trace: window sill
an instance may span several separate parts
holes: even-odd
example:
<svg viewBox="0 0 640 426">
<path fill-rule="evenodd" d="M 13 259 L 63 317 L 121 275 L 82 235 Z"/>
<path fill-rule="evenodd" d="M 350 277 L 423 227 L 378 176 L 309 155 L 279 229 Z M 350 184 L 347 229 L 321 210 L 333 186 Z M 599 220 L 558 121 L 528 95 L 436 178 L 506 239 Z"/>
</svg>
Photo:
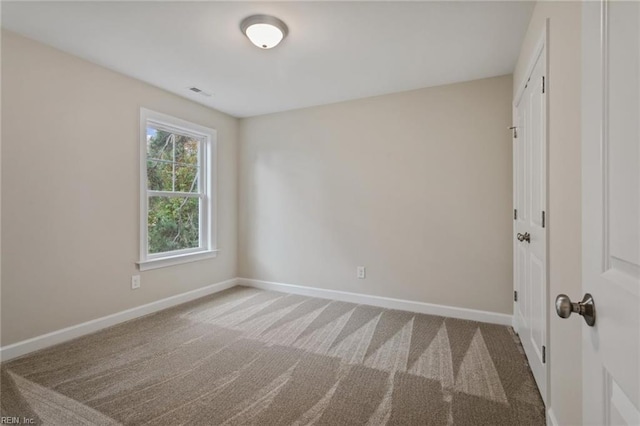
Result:
<svg viewBox="0 0 640 426">
<path fill-rule="evenodd" d="M 155 269 L 203 260 L 217 257 L 219 250 L 210 250 L 201 252 L 184 254 L 153 259 L 137 262 L 140 271 Z"/>
</svg>

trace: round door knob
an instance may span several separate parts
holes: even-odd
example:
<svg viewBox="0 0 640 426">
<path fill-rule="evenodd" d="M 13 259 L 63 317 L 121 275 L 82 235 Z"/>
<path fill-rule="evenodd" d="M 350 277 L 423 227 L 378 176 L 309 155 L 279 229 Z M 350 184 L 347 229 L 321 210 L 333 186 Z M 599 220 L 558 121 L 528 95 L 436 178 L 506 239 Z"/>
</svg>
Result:
<svg viewBox="0 0 640 426">
<path fill-rule="evenodd" d="M 595 304 L 592 296 L 588 293 L 584 295 L 584 296 L 581 302 L 572 302 L 568 296 L 564 294 L 557 295 L 555 303 L 556 307 L 556 311 L 559 317 L 564 318 L 568 318 L 573 312 L 577 313 L 583 317 L 588 326 L 594 326 L 595 322 Z"/>
<path fill-rule="evenodd" d="M 568 318 L 572 312 L 577 312 L 573 310 L 572 302 L 569 297 L 565 294 L 561 294 L 557 296 L 555 303 L 557 314 L 562 318 Z"/>
<path fill-rule="evenodd" d="M 517 235 L 517 239 L 522 242 L 523 241 L 528 241 L 526 242 L 530 243 L 530 234 L 527 232 L 523 233 L 525 234 L 518 233 Z"/>
</svg>

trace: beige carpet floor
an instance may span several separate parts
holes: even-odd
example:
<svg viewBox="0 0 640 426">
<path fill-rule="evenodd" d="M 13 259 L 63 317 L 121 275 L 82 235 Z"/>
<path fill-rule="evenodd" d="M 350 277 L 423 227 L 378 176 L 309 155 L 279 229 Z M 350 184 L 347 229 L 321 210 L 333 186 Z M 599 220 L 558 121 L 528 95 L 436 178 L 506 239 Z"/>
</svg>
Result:
<svg viewBox="0 0 640 426">
<path fill-rule="evenodd" d="M 545 425 L 544 407 L 516 335 L 508 327 L 240 287 L 235 288 L 89 335 L 3 364 L 0 379 L 1 415 L 33 419 L 33 424 L 64 425 L 308 425 Z"/>
</svg>

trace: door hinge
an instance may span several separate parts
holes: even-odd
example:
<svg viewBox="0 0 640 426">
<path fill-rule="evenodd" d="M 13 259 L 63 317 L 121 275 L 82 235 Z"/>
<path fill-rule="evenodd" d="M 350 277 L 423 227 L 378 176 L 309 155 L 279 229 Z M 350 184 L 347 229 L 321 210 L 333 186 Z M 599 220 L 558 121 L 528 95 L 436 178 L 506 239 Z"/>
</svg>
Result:
<svg viewBox="0 0 640 426">
<path fill-rule="evenodd" d="M 514 209 L 514 220 L 517 220 L 517 209 Z"/>
<path fill-rule="evenodd" d="M 517 302 L 518 300 L 518 292 L 516 291 L 514 291 L 514 302 Z"/>
<path fill-rule="evenodd" d="M 546 346 L 543 345 L 542 348 L 542 362 L 543 364 L 546 363 Z"/>
<path fill-rule="evenodd" d="M 544 95 L 545 91 L 545 76 L 542 76 L 542 92 Z"/>
<path fill-rule="evenodd" d="M 545 228 L 546 224 L 546 216 L 545 211 L 542 211 L 542 228 Z"/>
</svg>

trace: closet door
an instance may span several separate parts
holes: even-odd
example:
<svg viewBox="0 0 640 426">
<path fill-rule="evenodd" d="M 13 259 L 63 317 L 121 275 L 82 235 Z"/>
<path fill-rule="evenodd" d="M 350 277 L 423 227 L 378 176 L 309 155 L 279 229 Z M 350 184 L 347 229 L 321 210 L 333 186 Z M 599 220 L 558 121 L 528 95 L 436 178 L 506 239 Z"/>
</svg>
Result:
<svg viewBox="0 0 640 426">
<path fill-rule="evenodd" d="M 546 93 L 544 48 L 538 53 L 524 89 L 516 106 L 517 124 L 517 138 L 514 138 L 514 259 L 515 283 L 517 294 L 515 305 L 516 326 L 532 370 L 542 396 L 546 401 L 546 395 L 547 299 L 546 227 L 546 116 L 545 97 Z"/>
</svg>

